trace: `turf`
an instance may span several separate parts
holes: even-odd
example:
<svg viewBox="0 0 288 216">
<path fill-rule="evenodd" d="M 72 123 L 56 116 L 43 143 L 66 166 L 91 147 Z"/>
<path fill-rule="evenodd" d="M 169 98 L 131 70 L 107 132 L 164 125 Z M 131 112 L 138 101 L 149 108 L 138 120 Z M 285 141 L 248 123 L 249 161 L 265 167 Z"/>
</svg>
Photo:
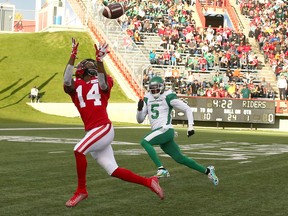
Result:
<svg viewBox="0 0 288 216">
<path fill-rule="evenodd" d="M 88 155 L 88 172 L 87 179 L 89 198 L 72 209 L 64 207 L 65 202 L 74 192 L 76 185 L 76 176 L 73 146 L 84 134 L 83 130 L 78 127 L 65 129 L 45 129 L 46 125 L 39 125 L 40 129 L 22 129 L 0 130 L 0 152 L 1 174 L 0 183 L 1 187 L 0 206 L 1 215 L 70 215 L 116 215 L 134 216 L 159 215 L 217 215 L 221 216 L 225 215 L 254 216 L 287 215 L 287 196 L 288 190 L 286 186 L 287 177 L 286 170 L 288 169 L 287 156 L 288 149 L 286 133 L 271 131 L 229 130 L 196 128 L 196 134 L 188 139 L 185 134 L 185 128 L 176 126 L 179 135 L 176 139 L 185 155 L 194 158 L 197 162 L 206 166 L 212 164 L 216 167 L 216 172 L 220 180 L 219 186 L 215 187 L 208 180 L 206 176 L 174 162 L 171 158 L 167 157 L 160 149 L 156 148 L 164 164 L 171 174 L 170 178 L 160 179 L 161 186 L 165 189 L 165 199 L 162 201 L 148 189 L 138 185 L 128 183 L 110 177 Z M 149 128 L 137 128 L 115 127 L 116 134 L 113 146 L 118 164 L 144 176 L 150 176 L 155 174 L 156 168 L 138 143 L 142 136 L 149 131 Z"/>
</svg>

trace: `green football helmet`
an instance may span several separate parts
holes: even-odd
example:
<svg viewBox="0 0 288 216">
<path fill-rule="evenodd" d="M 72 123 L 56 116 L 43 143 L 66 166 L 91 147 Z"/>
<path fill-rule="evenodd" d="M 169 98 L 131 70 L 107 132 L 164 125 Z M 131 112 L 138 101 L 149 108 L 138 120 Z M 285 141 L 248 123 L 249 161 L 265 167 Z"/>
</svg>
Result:
<svg viewBox="0 0 288 216">
<path fill-rule="evenodd" d="M 164 80 L 160 77 L 158 76 L 154 76 L 149 82 L 149 90 L 152 95 L 155 99 L 159 98 L 160 94 L 162 94 L 164 92 L 165 88 Z"/>
</svg>

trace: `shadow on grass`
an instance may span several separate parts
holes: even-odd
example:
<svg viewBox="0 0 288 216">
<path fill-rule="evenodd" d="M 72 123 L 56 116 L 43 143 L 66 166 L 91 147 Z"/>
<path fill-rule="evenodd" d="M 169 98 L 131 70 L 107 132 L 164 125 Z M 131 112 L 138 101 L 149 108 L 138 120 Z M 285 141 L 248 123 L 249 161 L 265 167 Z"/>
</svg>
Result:
<svg viewBox="0 0 288 216">
<path fill-rule="evenodd" d="M 29 84 L 34 80 L 40 76 L 35 76 L 35 77 L 29 80 L 19 87 L 10 93 L 11 94 L 1 99 L 0 100 L 0 101 L 4 100 L 8 98 L 17 92 L 21 89 L 25 87 Z M 26 94 L 17 101 L 13 103 L 0 107 L 0 109 L 3 109 L 17 104 L 23 100 L 25 98 L 27 98 L 30 93 L 29 91 L 27 94 Z M 41 84 L 38 88 L 40 90 L 46 86 L 58 73 L 54 73 L 50 78 Z M 42 93 L 44 95 L 45 93 L 46 92 Z"/>
<path fill-rule="evenodd" d="M 8 86 L 0 91 L 0 95 L 1 94 L 9 90 L 16 85 L 23 79 L 21 78 L 20 78 L 15 82 L 13 83 L 9 86 Z"/>
</svg>

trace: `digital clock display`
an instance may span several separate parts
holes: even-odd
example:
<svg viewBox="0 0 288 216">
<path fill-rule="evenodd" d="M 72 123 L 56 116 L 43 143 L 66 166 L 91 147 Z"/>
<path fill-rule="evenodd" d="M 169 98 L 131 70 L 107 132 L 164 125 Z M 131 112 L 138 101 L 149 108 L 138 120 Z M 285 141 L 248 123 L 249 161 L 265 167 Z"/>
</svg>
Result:
<svg viewBox="0 0 288 216">
<path fill-rule="evenodd" d="M 246 99 L 214 98 L 187 97 L 182 97 L 178 97 L 189 105 L 193 111 L 194 121 L 209 121 L 249 123 L 254 123 L 275 124 L 275 102 L 271 100 L 264 100 L 258 99 L 252 100 Z M 186 120 L 186 118 L 182 111 L 176 109 L 174 115 L 174 120 Z"/>
</svg>

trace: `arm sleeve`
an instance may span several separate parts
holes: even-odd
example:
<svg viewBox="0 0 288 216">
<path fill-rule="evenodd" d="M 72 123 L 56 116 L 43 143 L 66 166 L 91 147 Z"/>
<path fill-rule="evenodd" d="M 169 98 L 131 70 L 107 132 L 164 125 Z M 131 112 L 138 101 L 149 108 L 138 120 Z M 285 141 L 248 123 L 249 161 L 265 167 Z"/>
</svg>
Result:
<svg viewBox="0 0 288 216">
<path fill-rule="evenodd" d="M 67 86 L 71 86 L 73 73 L 74 66 L 69 64 L 67 64 L 67 65 L 64 72 L 64 76 L 63 81 L 64 79 L 64 85 Z"/>
<path fill-rule="evenodd" d="M 106 89 L 107 91 L 108 87 L 106 80 L 106 74 L 102 73 L 98 73 L 98 78 L 100 89 L 105 91 Z"/>
<path fill-rule="evenodd" d="M 186 116 L 188 121 L 188 125 L 189 127 L 193 127 L 194 123 L 194 119 L 192 109 L 185 103 L 179 99 L 172 99 L 174 100 L 170 100 L 172 101 L 170 102 L 172 106 L 186 113 Z"/>
</svg>

